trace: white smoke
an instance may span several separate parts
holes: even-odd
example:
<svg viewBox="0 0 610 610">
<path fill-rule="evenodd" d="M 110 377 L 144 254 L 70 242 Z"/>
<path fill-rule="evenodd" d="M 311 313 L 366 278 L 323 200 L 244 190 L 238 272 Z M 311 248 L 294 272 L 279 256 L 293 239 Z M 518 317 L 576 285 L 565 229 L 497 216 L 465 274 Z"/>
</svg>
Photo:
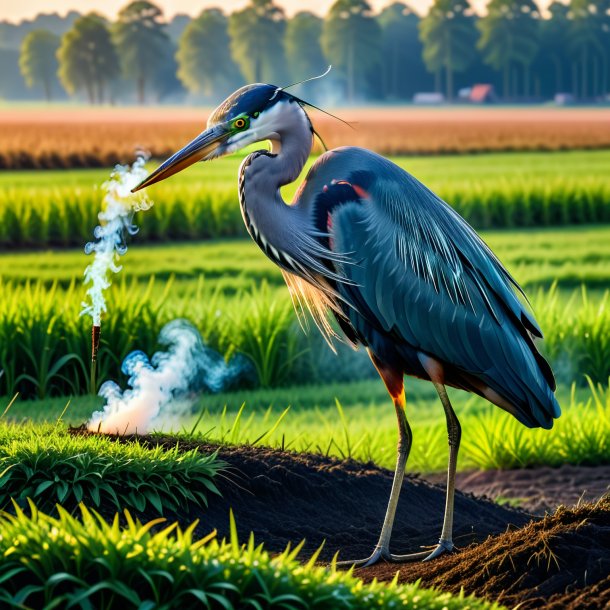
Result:
<svg viewBox="0 0 610 610">
<path fill-rule="evenodd" d="M 235 378 L 244 371 L 244 360 L 234 358 L 228 365 L 219 353 L 205 346 L 197 329 L 187 321 L 179 319 L 168 323 L 161 331 L 158 342 L 169 347 L 166 352 L 156 352 L 150 360 L 142 351 L 133 351 L 124 360 L 122 370 L 129 377 L 128 384 L 131 388 L 124 391 L 113 381 L 104 382 L 98 394 L 106 399 L 106 404 L 102 410 L 93 414 L 87 426 L 90 431 L 114 434 L 144 434 L 153 429 L 160 429 L 188 411 L 195 400 L 197 391 L 204 390 L 218 392 L 234 382 Z"/>
<path fill-rule="evenodd" d="M 103 184 L 104 194 L 102 211 L 97 215 L 100 223 L 94 230 L 95 241 L 86 244 L 85 249 L 86 254 L 95 253 L 94 261 L 86 269 L 84 275 L 84 283 L 91 286 L 87 289 L 88 302 L 83 302 L 81 315 L 90 315 L 94 326 L 100 326 L 102 314 L 106 311 L 105 290 L 111 285 L 111 274 L 117 274 L 121 269 L 117 261 L 127 250 L 125 242 L 126 234 L 135 234 L 138 228 L 131 222 L 136 211 L 149 209 L 153 203 L 141 192 L 132 195 L 131 190 L 148 175 L 144 166 L 147 159 L 143 156 L 139 156 L 132 166 L 116 166 L 109 180 Z"/>
</svg>

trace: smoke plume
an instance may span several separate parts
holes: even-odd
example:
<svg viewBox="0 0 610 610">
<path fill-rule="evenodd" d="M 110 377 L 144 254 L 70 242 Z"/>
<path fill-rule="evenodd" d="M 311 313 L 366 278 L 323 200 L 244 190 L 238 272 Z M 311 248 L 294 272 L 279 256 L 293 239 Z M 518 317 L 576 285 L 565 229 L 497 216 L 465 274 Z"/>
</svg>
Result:
<svg viewBox="0 0 610 610">
<path fill-rule="evenodd" d="M 196 398 L 196 393 L 201 391 L 218 392 L 233 384 L 236 378 L 244 372 L 246 367 L 244 359 L 234 358 L 228 365 L 219 353 L 205 346 L 197 329 L 186 320 L 177 319 L 167 324 L 159 334 L 159 343 L 167 346 L 167 351 L 155 353 L 150 359 L 141 351 L 134 351 L 125 358 L 122 368 L 124 374 L 129 376 L 128 384 L 130 388 L 123 391 L 114 381 L 108 381 L 103 384 L 98 394 L 107 400 L 103 410 L 94 413 L 87 425 L 90 431 L 117 434 L 144 434 L 153 429 L 163 427 L 188 411 Z"/>
<path fill-rule="evenodd" d="M 94 230 L 95 241 L 86 244 L 85 249 L 86 254 L 95 253 L 94 261 L 86 268 L 84 275 L 84 285 L 90 285 L 87 291 L 88 302 L 83 302 L 81 315 L 90 315 L 94 326 L 100 326 L 102 314 L 106 311 L 105 290 L 111 285 L 111 274 L 117 274 L 121 269 L 117 261 L 127 250 L 125 239 L 127 234 L 134 235 L 138 228 L 131 222 L 136 211 L 149 209 L 153 204 L 143 193 L 132 194 L 131 190 L 146 177 L 147 173 L 144 167 L 146 160 L 143 156 L 139 156 L 132 166 L 116 166 L 109 180 L 102 185 L 105 192 L 102 210 L 98 216 L 100 223 Z"/>
</svg>

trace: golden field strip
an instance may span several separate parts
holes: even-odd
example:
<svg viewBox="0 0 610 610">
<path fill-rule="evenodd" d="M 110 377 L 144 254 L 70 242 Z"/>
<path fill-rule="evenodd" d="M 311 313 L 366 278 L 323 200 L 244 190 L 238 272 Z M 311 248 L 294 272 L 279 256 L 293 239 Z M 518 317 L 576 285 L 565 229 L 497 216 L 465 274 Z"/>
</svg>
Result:
<svg viewBox="0 0 610 610">
<path fill-rule="evenodd" d="M 328 116 L 316 111 L 311 114 L 316 127 L 330 148 L 345 145 L 355 145 L 373 149 L 383 154 L 450 154 L 474 152 L 583 149 L 610 148 L 610 109 L 539 107 L 535 108 L 479 107 L 437 108 L 394 107 L 390 108 L 356 108 L 333 110 L 341 118 L 353 124 L 353 129 Z M 0 168 L 9 169 L 88 167 L 103 167 L 132 160 L 135 149 L 144 149 L 157 158 L 169 155 L 201 131 L 206 123 L 209 109 L 177 107 L 131 108 L 91 108 L 62 106 L 42 110 L 38 108 L 0 109 Z"/>
</svg>

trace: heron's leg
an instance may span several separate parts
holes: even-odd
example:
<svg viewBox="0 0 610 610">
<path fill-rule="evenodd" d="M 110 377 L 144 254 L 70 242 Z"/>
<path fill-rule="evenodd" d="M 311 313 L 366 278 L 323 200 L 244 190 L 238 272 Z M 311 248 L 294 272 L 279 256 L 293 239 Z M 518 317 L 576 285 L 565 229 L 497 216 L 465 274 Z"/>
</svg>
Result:
<svg viewBox="0 0 610 610">
<path fill-rule="evenodd" d="M 391 492 L 379 540 L 376 546 L 375 550 L 380 551 L 382 556 L 387 556 L 389 559 L 389 544 L 399 498 L 404 478 L 406 464 L 412 443 L 412 432 L 406 417 L 405 407 L 406 405 L 404 388 L 400 395 L 393 399 L 397 417 L 399 435 L 397 451 L 397 459 Z"/>
<path fill-rule="evenodd" d="M 439 543 L 432 551 L 400 556 L 394 555 L 390 556 L 393 561 L 407 561 L 420 558 L 426 561 L 436 558 L 444 552 L 453 550 L 454 546 L 452 539 L 455 486 L 455 478 L 458 454 L 461 436 L 461 426 L 449 400 L 445 386 L 441 383 L 433 382 L 444 408 L 448 433 L 449 451 L 448 469 L 445 510 L 443 526 Z"/>
<path fill-rule="evenodd" d="M 381 559 L 391 560 L 389 549 L 389 544 L 399 498 L 405 472 L 405 468 L 412 442 L 412 433 L 406 417 L 406 403 L 402 373 L 390 370 L 371 355 L 372 360 L 385 383 L 392 398 L 396 412 L 398 427 L 398 436 L 397 459 L 390 496 L 380 536 L 372 554 L 367 558 L 360 560 L 338 562 L 338 565 L 349 566 L 367 566 L 372 565 Z"/>
</svg>

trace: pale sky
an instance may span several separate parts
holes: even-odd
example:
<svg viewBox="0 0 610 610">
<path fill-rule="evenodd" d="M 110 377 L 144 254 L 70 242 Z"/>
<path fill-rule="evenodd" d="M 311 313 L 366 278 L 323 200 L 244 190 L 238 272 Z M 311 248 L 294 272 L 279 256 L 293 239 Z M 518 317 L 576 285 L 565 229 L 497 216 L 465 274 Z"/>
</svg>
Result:
<svg viewBox="0 0 610 610">
<path fill-rule="evenodd" d="M 113 19 L 120 8 L 127 4 L 127 0 L 0 0 L 0 20 L 8 20 L 14 22 L 27 18 L 32 18 L 39 12 L 57 12 L 63 15 L 72 8 L 84 14 L 93 10 Z M 197 14 L 204 8 L 221 6 L 225 12 L 229 13 L 246 5 L 248 0 L 153 0 L 157 5 L 161 6 L 167 18 L 171 18 L 175 13 Z M 322 15 L 326 13 L 334 0 L 276 0 L 286 11 L 289 16 L 301 10 L 309 10 Z M 402 0 L 421 13 L 425 13 L 432 0 Z M 391 3 L 393 0 L 368 0 L 374 9 L 378 10 Z M 479 12 L 488 0 L 472 0 L 473 7 Z M 551 0 L 541 0 L 539 4 L 546 6 Z"/>
</svg>

